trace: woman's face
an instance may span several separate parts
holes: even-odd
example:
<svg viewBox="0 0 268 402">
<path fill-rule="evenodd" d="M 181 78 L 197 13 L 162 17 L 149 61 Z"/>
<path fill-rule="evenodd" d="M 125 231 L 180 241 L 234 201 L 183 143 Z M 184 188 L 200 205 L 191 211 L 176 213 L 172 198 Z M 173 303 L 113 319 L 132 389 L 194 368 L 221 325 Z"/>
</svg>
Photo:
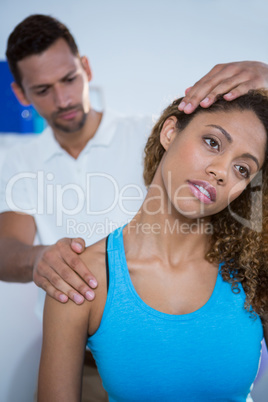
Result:
<svg viewBox="0 0 268 402">
<path fill-rule="evenodd" d="M 264 127 L 254 112 L 250 111 L 233 111 L 229 112 L 201 113 L 194 117 L 185 129 L 177 134 L 175 126 L 176 119 L 172 116 L 166 123 L 166 138 L 164 127 L 161 134 L 161 141 L 167 151 L 162 159 L 161 168 L 162 179 L 170 202 L 180 214 L 191 219 L 209 216 L 219 212 L 239 196 L 248 184 L 260 169 L 264 161 L 267 137 Z M 172 136 L 170 144 L 166 145 L 169 140 L 170 132 Z"/>
</svg>

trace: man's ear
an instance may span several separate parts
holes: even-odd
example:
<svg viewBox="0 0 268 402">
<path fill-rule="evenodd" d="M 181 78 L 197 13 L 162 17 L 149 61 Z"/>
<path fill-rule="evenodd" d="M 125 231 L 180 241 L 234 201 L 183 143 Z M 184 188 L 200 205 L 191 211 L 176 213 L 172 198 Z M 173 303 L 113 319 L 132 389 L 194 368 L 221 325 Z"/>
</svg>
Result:
<svg viewBox="0 0 268 402">
<path fill-rule="evenodd" d="M 24 106 L 28 106 L 32 103 L 30 102 L 29 102 L 24 93 L 22 88 L 15 82 L 12 82 L 11 85 L 12 90 L 19 102 Z"/>
<path fill-rule="evenodd" d="M 92 72 L 89 62 L 88 58 L 86 56 L 82 56 L 81 58 L 81 62 L 82 66 L 85 71 L 87 75 L 89 83 L 92 79 Z"/>
<path fill-rule="evenodd" d="M 177 121 L 177 118 L 174 116 L 170 116 L 164 123 L 162 129 L 160 133 L 160 141 L 165 150 L 167 151 L 169 147 L 175 138 L 178 130 L 176 125 Z"/>
</svg>

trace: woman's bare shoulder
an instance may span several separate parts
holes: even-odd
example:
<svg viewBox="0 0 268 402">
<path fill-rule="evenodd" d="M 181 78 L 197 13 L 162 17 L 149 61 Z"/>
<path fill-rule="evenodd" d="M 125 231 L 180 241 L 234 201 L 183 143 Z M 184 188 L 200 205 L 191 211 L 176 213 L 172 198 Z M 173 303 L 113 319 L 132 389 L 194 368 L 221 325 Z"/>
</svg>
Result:
<svg viewBox="0 0 268 402">
<path fill-rule="evenodd" d="M 93 301 L 86 301 L 86 304 L 90 304 L 89 313 L 89 326 L 88 331 L 90 335 L 96 332 L 100 324 L 107 297 L 107 285 L 106 266 L 105 262 L 106 248 L 106 239 L 103 239 L 98 242 L 86 248 L 86 250 L 81 254 L 81 258 L 91 272 L 95 277 L 98 283 L 97 288 L 94 289 L 95 297 Z"/>
<path fill-rule="evenodd" d="M 81 258 L 88 268 L 96 278 L 99 284 L 99 282 L 98 277 L 101 281 L 103 276 L 105 272 L 105 265 L 106 243 L 106 239 L 103 239 L 86 248 L 84 252 L 80 255 Z"/>
</svg>

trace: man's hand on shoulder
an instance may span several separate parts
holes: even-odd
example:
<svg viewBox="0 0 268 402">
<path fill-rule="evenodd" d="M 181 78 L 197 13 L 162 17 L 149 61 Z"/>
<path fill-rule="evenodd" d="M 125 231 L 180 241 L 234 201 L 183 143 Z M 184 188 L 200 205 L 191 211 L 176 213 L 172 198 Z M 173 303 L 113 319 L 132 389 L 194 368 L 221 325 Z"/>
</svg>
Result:
<svg viewBox="0 0 268 402">
<path fill-rule="evenodd" d="M 268 88 L 268 65 L 264 63 L 255 61 L 243 61 L 237 62 L 216 65 L 203 77 L 191 87 L 185 90 L 186 95 L 182 100 L 179 106 L 179 110 L 183 111 L 188 114 L 193 112 L 196 108 L 199 105 L 206 108 L 213 104 L 219 95 L 223 95 L 226 100 L 230 101 L 248 92 L 249 90 L 253 89 Z"/>
<path fill-rule="evenodd" d="M 96 288 L 97 284 L 96 280 L 82 260 L 79 255 L 85 250 L 85 244 L 83 239 L 79 238 L 73 239 L 67 238 L 63 238 L 53 245 L 49 246 L 38 246 L 39 250 L 36 255 L 33 268 L 33 280 L 37 285 L 45 290 L 48 295 L 63 303 L 70 299 L 77 304 L 83 303 L 85 299 L 92 301 L 96 295 L 92 289 Z"/>
</svg>

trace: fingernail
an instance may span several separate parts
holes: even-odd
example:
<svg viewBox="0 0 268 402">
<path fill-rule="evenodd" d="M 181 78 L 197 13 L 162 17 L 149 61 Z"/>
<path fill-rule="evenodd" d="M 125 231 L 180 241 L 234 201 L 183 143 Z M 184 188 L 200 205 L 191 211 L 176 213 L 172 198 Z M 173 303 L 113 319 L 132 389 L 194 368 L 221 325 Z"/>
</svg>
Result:
<svg viewBox="0 0 268 402">
<path fill-rule="evenodd" d="M 209 103 L 210 100 L 207 96 L 205 99 L 200 102 L 200 103 L 205 104 Z"/>
<path fill-rule="evenodd" d="M 183 110 L 185 106 L 186 105 L 184 101 L 182 101 L 179 105 L 179 107 L 178 105 L 179 110 Z"/>
<path fill-rule="evenodd" d="M 68 300 L 68 296 L 67 296 L 63 294 L 62 293 L 59 297 L 60 301 L 62 302 L 66 302 Z"/>
<path fill-rule="evenodd" d="M 94 298 L 94 293 L 90 291 L 87 291 L 85 295 L 87 300 L 93 300 Z"/>
<path fill-rule="evenodd" d="M 82 251 L 82 245 L 80 243 L 74 242 L 75 246 L 81 251 Z"/>
<path fill-rule="evenodd" d="M 231 98 L 233 96 L 232 92 L 230 92 L 224 95 L 224 98 L 228 97 L 226 98 Z"/>
<path fill-rule="evenodd" d="M 97 281 L 93 279 L 90 279 L 89 283 L 90 287 L 95 288 L 97 287 Z"/>
<path fill-rule="evenodd" d="M 74 302 L 78 304 L 82 303 L 84 299 L 81 295 L 75 294 L 74 297 Z"/>
<path fill-rule="evenodd" d="M 191 112 L 192 110 L 192 104 L 190 103 L 189 102 L 185 108 L 184 107 L 184 112 Z"/>
</svg>

